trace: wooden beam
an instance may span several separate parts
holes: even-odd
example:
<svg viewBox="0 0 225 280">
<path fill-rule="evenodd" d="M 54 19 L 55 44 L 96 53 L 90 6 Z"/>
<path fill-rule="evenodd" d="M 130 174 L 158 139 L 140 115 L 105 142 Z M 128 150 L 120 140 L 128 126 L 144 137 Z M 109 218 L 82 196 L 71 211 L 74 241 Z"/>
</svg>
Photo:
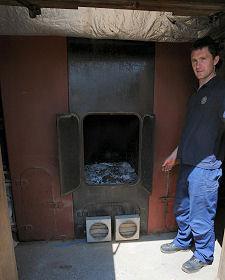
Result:
<svg viewBox="0 0 225 280">
<path fill-rule="evenodd" d="M 223 242 L 222 249 L 220 259 L 219 267 L 218 271 L 218 275 L 217 276 L 218 280 L 225 280 L 225 230 L 224 233 Z"/>
<path fill-rule="evenodd" d="M 0 236 L 1 240 L 0 259 L 0 279 L 9 280 L 18 280 L 17 268 L 16 263 L 14 250 L 10 223 L 8 206 L 5 187 L 1 153 L 0 151 L 0 211 L 1 215 L 0 220 Z"/>
<path fill-rule="evenodd" d="M 76 1 L 70 0 L 32 0 L 25 0 L 31 4 L 37 5 L 41 8 L 51 8 L 68 9 L 77 9 L 78 7 L 75 2 Z M 13 6 L 21 6 L 21 4 L 15 0 L 0 0 L 0 5 Z"/>
<path fill-rule="evenodd" d="M 223 11 L 225 11 L 225 2 L 220 0 L 216 2 L 208 1 L 200 1 L 202 0 L 194 1 L 189 1 L 185 0 L 181 1 L 175 0 L 136 0 L 138 1 L 132 0 L 108 0 L 110 1 L 104 0 L 76 0 L 77 6 L 88 7 L 93 6 L 91 7 L 108 8 L 118 8 L 125 9 L 142 10 L 155 11 L 172 12 L 177 15 L 193 15 L 193 14 L 206 16 Z"/>
<path fill-rule="evenodd" d="M 225 1 L 223 0 L 209 1 L 211 0 L 155 0 L 26 0 L 32 4 L 38 5 L 42 8 L 54 8 L 75 9 L 78 7 L 87 7 L 106 8 L 123 9 L 140 10 L 157 11 L 172 12 L 177 15 L 199 15 L 206 16 L 225 11 Z M 0 5 L 21 6 L 16 0 L 0 0 Z"/>
</svg>

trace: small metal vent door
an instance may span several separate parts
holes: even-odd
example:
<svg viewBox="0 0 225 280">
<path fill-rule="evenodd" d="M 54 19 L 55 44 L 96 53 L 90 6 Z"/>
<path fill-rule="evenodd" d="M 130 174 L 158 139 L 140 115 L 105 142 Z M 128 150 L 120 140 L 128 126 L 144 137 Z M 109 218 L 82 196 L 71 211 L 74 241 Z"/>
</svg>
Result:
<svg viewBox="0 0 225 280">
<path fill-rule="evenodd" d="M 148 190 L 148 192 L 152 193 L 153 170 L 154 154 L 154 144 L 155 124 L 155 115 L 151 114 L 153 115 L 145 115 L 143 119 L 142 137 L 142 141 L 141 162 L 141 170 L 143 186 Z"/>
<path fill-rule="evenodd" d="M 78 117 L 74 114 L 66 114 L 62 115 L 57 115 L 57 129 L 58 149 L 59 171 L 60 179 L 61 193 L 62 195 L 67 194 L 75 190 L 80 184 L 80 149 L 79 128 L 79 124 Z"/>
</svg>

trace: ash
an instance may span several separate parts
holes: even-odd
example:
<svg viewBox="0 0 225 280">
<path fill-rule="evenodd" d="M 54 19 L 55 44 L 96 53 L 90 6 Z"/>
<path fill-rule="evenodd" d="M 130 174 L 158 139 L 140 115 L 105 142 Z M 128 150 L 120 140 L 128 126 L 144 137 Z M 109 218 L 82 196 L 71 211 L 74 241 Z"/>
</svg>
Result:
<svg viewBox="0 0 225 280">
<path fill-rule="evenodd" d="M 137 181 L 138 177 L 134 170 L 128 162 L 116 162 L 112 163 L 105 162 L 101 163 L 100 163 L 85 165 L 84 171 L 85 173 L 85 178 L 87 183 L 92 185 L 111 184 L 123 184 L 127 183 L 129 184 L 134 183 Z"/>
</svg>

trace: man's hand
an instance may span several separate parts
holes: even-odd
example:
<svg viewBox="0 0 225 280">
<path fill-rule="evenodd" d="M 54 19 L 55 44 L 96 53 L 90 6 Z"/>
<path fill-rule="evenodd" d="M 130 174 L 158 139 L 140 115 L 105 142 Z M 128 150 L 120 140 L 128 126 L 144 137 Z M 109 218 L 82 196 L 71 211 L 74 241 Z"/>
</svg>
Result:
<svg viewBox="0 0 225 280">
<path fill-rule="evenodd" d="M 177 157 L 177 153 L 178 147 L 169 155 L 171 156 L 167 157 L 165 161 L 163 162 L 162 167 L 162 171 L 167 172 L 171 170 L 172 169 L 176 162 Z"/>
</svg>

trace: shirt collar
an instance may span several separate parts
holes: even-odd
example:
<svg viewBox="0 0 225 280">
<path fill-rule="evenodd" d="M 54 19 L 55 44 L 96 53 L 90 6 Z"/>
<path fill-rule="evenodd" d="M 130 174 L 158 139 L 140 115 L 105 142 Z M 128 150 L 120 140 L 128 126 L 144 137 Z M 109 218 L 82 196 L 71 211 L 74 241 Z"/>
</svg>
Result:
<svg viewBox="0 0 225 280">
<path fill-rule="evenodd" d="M 200 87 L 202 88 L 199 88 L 196 84 L 195 89 L 196 92 L 200 90 L 205 88 L 212 87 L 217 83 L 215 82 L 219 79 L 217 78 L 219 77 L 215 76 L 213 77 L 207 82 Z"/>
</svg>

